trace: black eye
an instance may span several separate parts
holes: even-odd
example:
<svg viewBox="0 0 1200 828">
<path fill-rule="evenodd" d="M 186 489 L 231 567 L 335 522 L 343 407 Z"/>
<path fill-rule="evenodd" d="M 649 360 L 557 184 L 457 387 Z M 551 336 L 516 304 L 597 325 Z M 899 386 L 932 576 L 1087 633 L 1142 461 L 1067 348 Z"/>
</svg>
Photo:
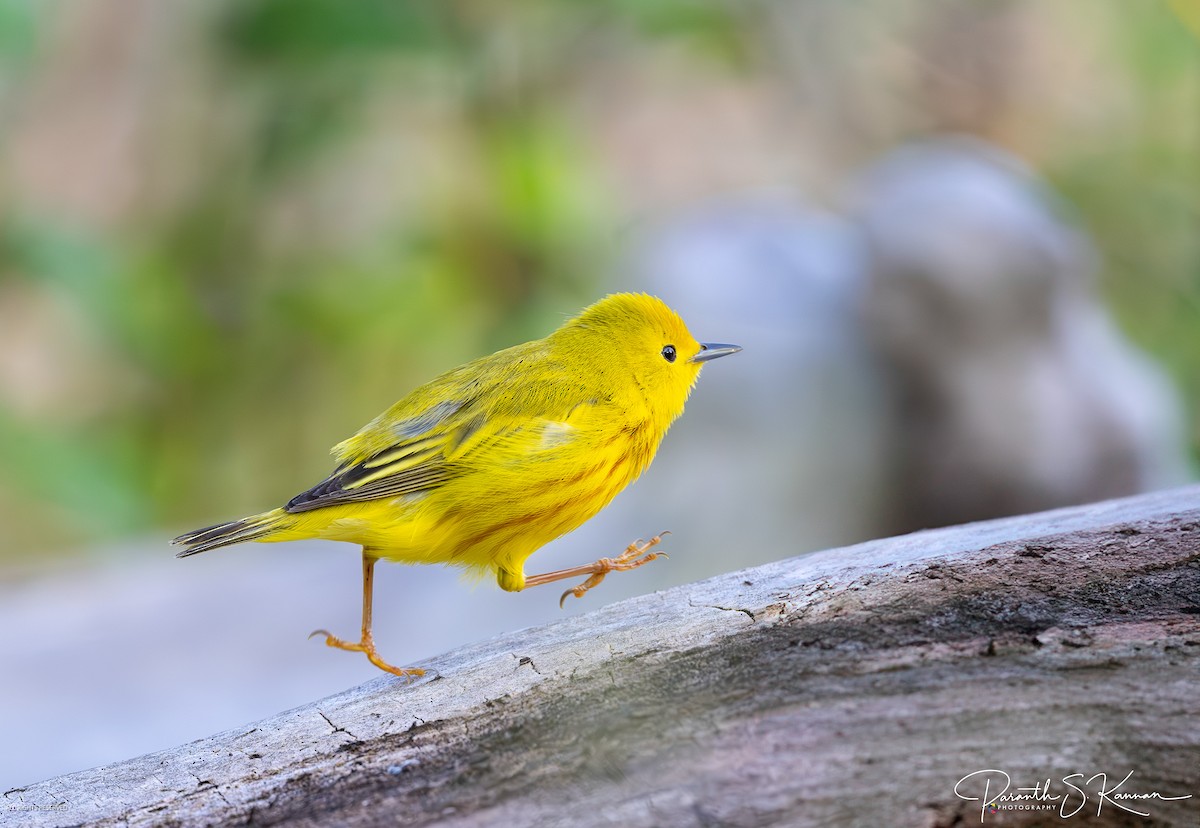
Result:
<svg viewBox="0 0 1200 828">
<path fill-rule="evenodd" d="M 672 345 L 665 345 L 660 353 L 667 362 L 672 363 L 676 360 L 676 348 Z"/>
</svg>

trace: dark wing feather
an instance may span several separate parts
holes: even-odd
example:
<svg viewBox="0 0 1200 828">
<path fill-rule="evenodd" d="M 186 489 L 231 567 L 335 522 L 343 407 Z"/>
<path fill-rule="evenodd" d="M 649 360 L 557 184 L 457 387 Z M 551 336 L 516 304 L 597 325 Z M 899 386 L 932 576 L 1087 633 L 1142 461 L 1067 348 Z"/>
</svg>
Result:
<svg viewBox="0 0 1200 828">
<path fill-rule="evenodd" d="M 408 440 L 388 448 L 360 462 L 344 464 L 319 484 L 291 499 L 285 507 L 286 511 L 295 513 L 342 504 L 415 494 L 434 489 L 456 476 L 457 471 L 445 456 L 445 436 L 437 435 Z"/>
</svg>

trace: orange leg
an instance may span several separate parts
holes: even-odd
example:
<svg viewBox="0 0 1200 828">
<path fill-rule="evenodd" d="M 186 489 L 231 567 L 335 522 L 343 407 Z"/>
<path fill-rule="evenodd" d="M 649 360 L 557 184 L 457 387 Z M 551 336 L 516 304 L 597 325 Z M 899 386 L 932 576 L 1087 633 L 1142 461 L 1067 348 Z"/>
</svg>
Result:
<svg viewBox="0 0 1200 828">
<path fill-rule="evenodd" d="M 410 678 L 424 675 L 424 670 L 417 668 L 397 668 L 383 661 L 376 649 L 371 630 L 372 620 L 373 568 L 378 559 L 370 555 L 363 549 L 363 601 L 361 639 L 357 644 L 339 639 L 323 629 L 314 631 L 308 638 L 324 634 L 326 646 L 364 653 L 372 664 L 385 671 L 401 677 Z"/>
<path fill-rule="evenodd" d="M 560 598 L 560 608 L 564 605 L 565 599 L 570 595 L 580 598 L 591 589 L 601 583 L 609 572 L 635 569 L 660 557 L 667 558 L 666 553 L 647 551 L 657 544 L 670 532 L 665 531 L 647 541 L 639 540 L 629 545 L 623 553 L 615 558 L 602 558 L 594 563 L 526 577 L 524 587 L 530 587 L 585 575 L 588 576 L 583 583 L 564 592 Z"/>
</svg>

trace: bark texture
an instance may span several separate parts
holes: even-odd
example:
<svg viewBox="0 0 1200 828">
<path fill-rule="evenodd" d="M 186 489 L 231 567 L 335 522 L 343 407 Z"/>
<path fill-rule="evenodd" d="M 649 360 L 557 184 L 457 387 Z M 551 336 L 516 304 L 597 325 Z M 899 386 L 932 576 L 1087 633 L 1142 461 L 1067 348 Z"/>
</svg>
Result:
<svg viewBox="0 0 1200 828">
<path fill-rule="evenodd" d="M 618 825 L 622 826 L 887 825 L 1113 825 L 1200 825 L 1200 487 L 887 539 L 770 564 L 608 606 L 596 612 L 463 648 L 422 665 L 440 674 L 411 684 L 385 677 L 262 722 L 171 750 L 5 792 L 0 820 L 19 825 Z M 1072 774 L 1088 797 L 1079 814 L 1064 822 L 1056 809 L 983 811 L 982 803 L 955 796 L 958 780 L 982 769 L 1004 770 L 1015 788 L 1051 780 L 1051 795 L 1063 795 L 1062 777 Z M 1151 817 L 1136 817 L 1097 795 L 1105 780 L 1083 781 L 1104 771 L 1110 788 L 1132 770 L 1121 791 L 1192 798 L 1123 802 Z M 982 776 L 959 790 L 982 797 Z"/>
</svg>

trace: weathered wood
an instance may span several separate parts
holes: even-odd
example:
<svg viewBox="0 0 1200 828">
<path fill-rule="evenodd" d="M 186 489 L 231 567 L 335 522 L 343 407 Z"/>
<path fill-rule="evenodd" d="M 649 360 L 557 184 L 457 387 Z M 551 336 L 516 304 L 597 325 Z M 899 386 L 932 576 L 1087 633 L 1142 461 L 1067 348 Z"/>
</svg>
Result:
<svg viewBox="0 0 1200 828">
<path fill-rule="evenodd" d="M 283 824 L 412 825 L 978 825 L 982 805 L 955 796 L 955 783 L 974 770 L 1003 769 L 1019 787 L 1051 780 L 1054 794 L 1069 773 L 1090 794 L 1077 824 L 1197 825 L 1200 810 L 1200 487 L 1147 496 L 888 539 L 781 562 L 615 604 L 592 613 L 464 648 L 424 664 L 441 675 L 411 685 L 386 677 L 265 721 L 167 751 L 9 791 L 0 818 L 17 825 Z M 1106 771 L 1110 786 L 1133 770 L 1123 790 L 1193 798 L 1128 804 L 1152 815 L 1145 821 L 1096 798 L 1084 779 Z M 1002 811 L 985 819 L 996 825 L 1059 825 L 1058 811 Z"/>
</svg>

